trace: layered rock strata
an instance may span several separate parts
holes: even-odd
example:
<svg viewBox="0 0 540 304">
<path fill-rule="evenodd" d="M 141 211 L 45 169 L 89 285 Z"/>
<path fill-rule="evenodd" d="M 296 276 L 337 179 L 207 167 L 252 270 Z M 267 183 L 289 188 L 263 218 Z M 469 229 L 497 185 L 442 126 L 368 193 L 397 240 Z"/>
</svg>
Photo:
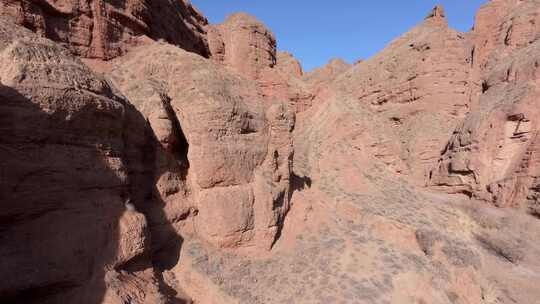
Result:
<svg viewBox="0 0 540 304">
<path fill-rule="evenodd" d="M 536 1 L 494 1 L 482 7 L 477 16 L 475 28 L 471 34 L 475 43 L 473 67 L 474 83 L 471 98 L 472 102 L 472 110 L 463 123 L 457 128 L 445 149 L 437 167 L 431 174 L 430 183 L 448 191 L 462 193 L 491 202 L 500 207 L 515 207 L 537 215 L 539 210 L 538 189 L 539 172 L 538 167 L 538 128 L 536 120 L 538 113 L 539 53 L 538 38 L 540 34 L 539 22 L 540 6 Z"/>
<path fill-rule="evenodd" d="M 21 0 L 1 0 L 0 5 L 0 16 L 6 18 L 35 32 L 41 36 L 49 38 L 67 47 L 80 57 L 107 60 L 120 56 L 133 44 L 137 43 L 136 38 L 145 35 L 155 40 L 162 39 L 181 48 L 206 56 L 209 54 L 204 27 L 208 21 L 192 5 L 183 0 L 127 0 L 113 1 L 93 0 L 89 1 L 73 0 L 51 1 Z"/>
<path fill-rule="evenodd" d="M 300 78 L 302 72 L 300 64 L 289 54 L 277 52 L 275 36 L 265 25 L 252 16 L 242 13 L 229 15 L 223 23 L 208 26 L 208 37 L 210 52 L 214 60 L 230 68 L 240 76 L 250 80 L 255 80 L 263 97 L 268 100 L 287 100 L 291 108 L 298 112 L 303 111 L 311 106 L 313 95 Z"/>
</svg>

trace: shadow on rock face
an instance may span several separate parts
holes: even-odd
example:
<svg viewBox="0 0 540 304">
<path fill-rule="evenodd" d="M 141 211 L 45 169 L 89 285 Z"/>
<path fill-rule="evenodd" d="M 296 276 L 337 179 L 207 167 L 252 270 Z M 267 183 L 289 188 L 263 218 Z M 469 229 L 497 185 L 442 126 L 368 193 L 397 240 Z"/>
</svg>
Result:
<svg viewBox="0 0 540 304">
<path fill-rule="evenodd" d="M 172 44 L 205 57 L 209 57 L 209 52 L 203 28 L 207 23 L 206 19 L 192 6 L 184 1 L 158 0 L 130 0 L 88 1 L 84 4 L 79 1 L 56 1 L 45 0 L 41 1 L 14 1 L 6 4 L 5 13 L 8 17 L 12 17 L 19 24 L 50 39 L 64 44 L 81 57 L 88 58 L 112 59 L 122 54 L 130 41 L 127 37 L 133 38 L 145 35 L 155 40 L 163 39 Z M 81 44 L 78 40 L 80 36 L 89 37 L 89 41 Z"/>
<path fill-rule="evenodd" d="M 0 303 L 59 303 L 65 295 L 76 291 L 84 295 L 83 303 L 101 303 L 106 286 L 103 281 L 105 265 L 114 262 L 118 240 L 118 220 L 125 210 L 122 200 L 125 184 L 121 177 L 122 165 L 111 165 L 116 161 L 120 161 L 120 143 L 116 128 L 121 128 L 121 123 L 111 121 L 120 117 L 109 117 L 90 108 L 81 111 L 76 119 L 67 119 L 67 113 L 61 110 L 53 113 L 46 113 L 39 105 L 12 88 L 0 86 L 0 147 L 1 188 L 0 229 L 0 272 L 3 277 L 0 284 Z M 90 128 L 94 124 L 106 123 L 111 129 Z M 84 292 L 92 284 L 92 292 Z"/>
<path fill-rule="evenodd" d="M 124 119 L 122 110 L 101 110 L 91 101 L 73 114 L 56 104 L 58 109 L 47 108 L 15 89 L 0 84 L 0 227 L 0 303 L 72 303 L 95 304 L 102 303 L 123 281 L 108 281 L 108 273 L 122 272 L 128 275 L 156 268 L 160 270 L 169 269 L 177 263 L 183 241 L 167 220 L 162 209 L 164 205 L 153 193 L 153 182 L 139 178 L 146 173 L 144 165 L 145 150 L 135 152 L 129 150 L 134 147 L 129 141 L 136 137 L 145 138 L 146 145 L 150 144 L 145 135 L 147 123 L 140 113 L 132 111 L 129 104 L 124 105 L 128 119 Z M 176 292 L 165 284 L 159 272 L 156 289 L 171 301 L 182 301 L 175 298 Z M 125 204 L 127 198 L 133 198 L 137 211 L 129 210 Z M 123 233 L 121 225 L 127 225 L 129 231 L 139 231 L 136 235 Z M 150 239 L 158 241 L 161 247 L 151 249 Z M 150 284 L 155 273 L 146 271 Z M 124 103 L 116 97 L 112 97 L 116 103 Z M 133 157 L 136 152 L 143 158 Z M 73 102 L 68 97 L 64 101 Z M 146 220 L 139 212 L 145 214 Z"/>
<path fill-rule="evenodd" d="M 291 187 L 293 192 L 299 190 L 303 190 L 307 188 L 311 188 L 312 184 L 312 180 L 310 177 L 306 176 L 299 176 L 294 173 L 293 173 L 291 177 Z"/>
<path fill-rule="evenodd" d="M 312 184 L 312 178 L 305 176 L 299 176 L 292 171 L 290 179 L 290 190 L 288 193 L 288 202 L 290 202 L 293 196 L 296 191 L 302 191 L 311 188 Z M 284 213 L 278 223 L 276 235 L 271 246 L 273 247 L 281 237 L 283 232 L 284 225 L 284 221 L 287 215 L 290 210 Z"/>
<path fill-rule="evenodd" d="M 170 154 L 165 153 L 148 122 L 141 113 L 136 110 L 132 105 L 127 105 L 127 125 L 125 137 L 126 141 L 126 153 L 130 169 L 129 173 L 130 179 L 130 193 L 137 210 L 146 215 L 152 239 L 151 253 L 153 266 L 162 271 L 172 269 L 178 262 L 182 245 L 183 239 L 175 230 L 163 209 L 167 204 L 162 196 L 162 192 L 156 187 L 157 179 L 171 167 L 178 172 L 181 180 L 185 181 L 189 165 L 187 158 L 189 146 L 179 126 L 175 126 L 175 137 L 179 139 L 172 149 L 174 160 L 166 160 L 174 163 L 163 166 L 157 165 Z"/>
</svg>

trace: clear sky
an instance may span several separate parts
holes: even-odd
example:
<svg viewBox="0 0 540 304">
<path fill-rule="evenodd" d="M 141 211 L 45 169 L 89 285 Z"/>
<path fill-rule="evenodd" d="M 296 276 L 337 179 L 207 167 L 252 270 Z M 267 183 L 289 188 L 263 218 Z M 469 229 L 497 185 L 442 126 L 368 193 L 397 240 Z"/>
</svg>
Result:
<svg viewBox="0 0 540 304">
<path fill-rule="evenodd" d="M 331 58 L 339 57 L 349 62 L 370 57 L 383 48 L 389 42 L 421 21 L 437 3 L 444 7 L 450 26 L 461 31 L 467 31 L 472 27 L 475 13 L 486 0 L 338 0 L 331 1 L 315 0 L 192 0 L 191 2 L 213 23 L 221 23 L 228 14 L 241 11 L 255 16 L 273 31 L 276 36 L 279 50 L 289 51 L 301 62 L 305 71 L 324 64 Z"/>
</svg>

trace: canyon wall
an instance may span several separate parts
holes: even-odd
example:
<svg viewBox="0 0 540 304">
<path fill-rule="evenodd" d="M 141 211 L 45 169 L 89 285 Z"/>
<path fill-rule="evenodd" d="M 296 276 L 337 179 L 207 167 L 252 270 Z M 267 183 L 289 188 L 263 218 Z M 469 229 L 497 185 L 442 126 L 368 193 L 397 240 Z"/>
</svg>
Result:
<svg viewBox="0 0 540 304">
<path fill-rule="evenodd" d="M 25 0 L 5 0 L 0 2 L 0 15 L 20 25 L 27 27 L 41 36 L 51 39 L 69 48 L 77 55 L 84 58 L 111 59 L 121 55 L 128 49 L 130 45 L 137 44 L 136 38 L 145 35 L 155 40 L 162 39 L 189 51 L 195 52 L 203 56 L 208 56 L 209 52 L 204 27 L 208 21 L 192 5 L 183 0 L 126 0 L 114 1 L 94 0 L 90 1 L 74 0 L 51 1 Z"/>
<path fill-rule="evenodd" d="M 130 175 L 125 143 L 127 103 L 102 77 L 96 75 L 67 50 L 47 39 L 35 37 L 31 32 L 1 20 L 0 26 L 1 98 L 2 177 L 1 190 L 1 273 L 11 273 L 13 277 L 0 283 L 0 298 L 7 303 L 102 303 L 121 303 L 122 296 L 114 291 L 128 290 L 137 291 L 137 286 L 128 286 L 130 280 L 137 280 L 139 289 L 147 291 L 138 300 L 161 297 L 154 272 L 142 269 L 126 274 L 121 271 L 148 253 L 150 241 L 145 216 L 126 205 Z M 152 269 L 148 261 L 145 268 Z"/>
<path fill-rule="evenodd" d="M 95 47 L 84 48 L 70 39 L 77 38 L 78 27 L 74 23 L 58 38 L 47 31 L 58 33 L 58 16 L 68 23 L 71 14 L 49 17 L 49 6 L 42 10 L 34 6 L 32 20 L 41 23 L 14 22 L 16 8 L 43 4 L 3 1 L 2 6 L 1 40 L 2 148 L 2 273 L 21 273 L 15 280 L 5 280 L 0 287 L 0 299 L 15 303 L 168 303 L 185 299 L 180 288 L 171 289 L 166 274 L 178 261 L 184 237 L 196 237 L 218 247 L 268 249 L 274 244 L 290 205 L 290 179 L 293 153 L 291 135 L 294 125 L 294 111 L 289 110 L 288 102 L 266 102 L 257 85 L 204 58 L 202 49 L 194 49 L 191 38 L 200 36 L 203 27 L 189 27 L 189 35 L 167 42 L 144 41 L 144 46 L 130 45 L 130 52 L 124 53 L 119 44 L 125 41 L 101 37 L 106 43 L 99 53 L 93 53 Z M 105 76 L 96 74 L 77 57 L 107 60 L 120 55 L 124 56 L 108 63 L 110 72 Z M 179 15 L 196 12 L 188 4 L 172 10 L 176 21 L 182 21 Z M 146 34 L 157 39 L 160 35 L 142 32 L 130 32 L 135 40 Z M 57 4 L 57 10 L 80 9 L 77 5 Z M 56 39 L 66 48 L 40 36 Z M 144 12 L 151 15 L 151 7 L 145 7 Z M 22 10 L 24 19 L 29 17 L 27 10 Z M 100 10 L 113 9 L 109 3 Z M 31 30 L 20 27 L 15 23 L 21 23 Z M 204 18 L 190 18 L 205 23 Z"/>
<path fill-rule="evenodd" d="M 322 67 L 306 73 L 292 54 L 278 50 L 275 36 L 262 22 L 244 13 L 233 14 L 220 24 L 212 24 L 188 2 L 167 0 L 99 1 L 0 0 L 0 274 L 0 303 L 78 303 L 87 304 L 161 303 L 381 303 L 533 303 L 538 297 L 539 246 L 532 241 L 540 237 L 540 154 L 538 93 L 540 57 L 540 5 L 539 1 L 491 0 L 479 10 L 473 30 L 464 34 L 449 28 L 443 8 L 435 7 L 425 19 L 371 58 L 350 65 L 336 58 Z"/>
<path fill-rule="evenodd" d="M 344 132 L 337 132 L 332 128 L 327 129 L 333 134 L 329 140 L 323 140 L 324 144 L 333 145 L 333 140 L 345 134 L 367 156 L 372 156 L 383 162 L 392 173 L 406 176 L 422 186 L 425 182 L 431 168 L 440 156 L 440 152 L 457 125 L 469 110 L 468 88 L 472 46 L 465 35 L 449 29 L 442 9 L 437 7 L 424 21 L 391 43 L 383 50 L 375 56 L 348 68 L 337 62 L 333 64 L 347 70 L 330 81 L 324 90 L 318 89 L 319 93 L 315 103 L 314 111 L 320 112 L 325 117 L 313 116 L 306 124 L 306 132 L 313 133 L 318 121 L 334 120 L 340 124 L 337 128 Z M 330 149 L 306 146 L 298 149 L 307 153 L 305 157 L 320 161 L 316 151 L 320 149 L 323 154 Z M 298 139 L 299 146 L 311 140 Z M 317 83 L 315 76 L 323 71 L 313 71 L 316 87 Z M 305 136 L 311 135 L 296 132 Z M 326 70 L 332 70 L 330 65 Z"/>
<path fill-rule="evenodd" d="M 494 1 L 481 8 L 477 15 L 475 27 L 471 34 L 475 46 L 472 71 L 474 79 L 471 98 L 471 112 L 453 134 L 436 169 L 431 173 L 430 184 L 449 191 L 463 193 L 495 204 L 500 207 L 514 207 L 538 215 L 539 195 L 538 152 L 538 106 L 539 60 L 538 56 L 540 31 L 539 24 L 540 5 L 534 1 Z"/>
<path fill-rule="evenodd" d="M 314 96 L 305 83 L 300 79 L 302 74 L 301 66 L 292 55 L 276 51 L 276 39 L 273 33 L 263 24 L 254 17 L 243 13 L 229 15 L 223 23 L 208 26 L 208 39 L 212 59 L 225 65 L 242 77 L 256 81 L 262 96 L 271 102 L 277 100 L 287 100 L 295 112 L 301 112 L 310 107 Z"/>
<path fill-rule="evenodd" d="M 273 242 L 282 220 L 289 207 L 288 199 L 289 179 L 292 161 L 291 132 L 294 126 L 294 114 L 282 103 L 268 104 L 259 96 L 255 85 L 229 72 L 223 67 L 196 55 L 166 44 L 157 43 L 137 49 L 114 63 L 111 76 L 113 81 L 149 122 L 154 137 L 158 140 L 153 163 L 148 164 L 154 169 L 155 195 L 164 201 L 167 219 L 174 223 L 189 215 L 194 216 L 193 230 L 200 236 L 217 246 L 234 247 L 248 244 L 268 249 Z"/>
</svg>

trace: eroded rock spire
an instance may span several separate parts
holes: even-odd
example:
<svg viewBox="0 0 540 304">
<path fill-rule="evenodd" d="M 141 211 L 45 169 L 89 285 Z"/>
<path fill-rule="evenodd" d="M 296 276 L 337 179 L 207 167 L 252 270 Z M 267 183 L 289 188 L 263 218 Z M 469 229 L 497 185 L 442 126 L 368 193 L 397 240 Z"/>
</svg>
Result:
<svg viewBox="0 0 540 304">
<path fill-rule="evenodd" d="M 446 19 L 445 13 L 443 7 L 439 5 L 436 5 L 426 17 L 425 19 L 437 18 L 438 19 Z"/>
</svg>

